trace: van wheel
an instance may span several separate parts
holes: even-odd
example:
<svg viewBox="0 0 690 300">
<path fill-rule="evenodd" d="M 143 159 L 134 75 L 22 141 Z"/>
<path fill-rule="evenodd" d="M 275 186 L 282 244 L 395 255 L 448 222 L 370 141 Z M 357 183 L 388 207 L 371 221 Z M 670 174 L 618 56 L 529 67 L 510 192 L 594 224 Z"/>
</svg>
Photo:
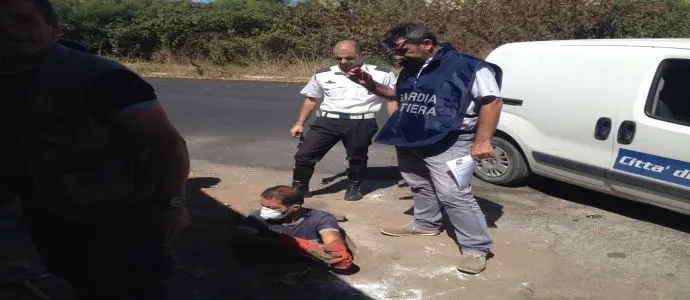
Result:
<svg viewBox="0 0 690 300">
<path fill-rule="evenodd" d="M 495 154 L 495 158 L 482 160 L 475 166 L 475 175 L 485 181 L 494 184 L 504 186 L 514 186 L 522 184 L 529 177 L 530 173 L 527 163 L 519 150 L 510 142 L 500 137 L 493 137 L 492 142 Z"/>
</svg>

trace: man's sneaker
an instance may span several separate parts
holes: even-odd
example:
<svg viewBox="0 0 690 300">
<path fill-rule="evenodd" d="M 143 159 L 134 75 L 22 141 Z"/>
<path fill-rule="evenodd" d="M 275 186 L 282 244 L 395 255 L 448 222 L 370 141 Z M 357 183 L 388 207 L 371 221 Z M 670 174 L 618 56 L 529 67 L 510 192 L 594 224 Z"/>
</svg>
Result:
<svg viewBox="0 0 690 300">
<path fill-rule="evenodd" d="M 344 200 L 353 201 L 359 200 L 362 199 L 363 195 L 360 191 L 361 184 L 353 183 L 347 188 L 344 198 Z"/>
<path fill-rule="evenodd" d="M 403 236 L 415 236 L 413 235 L 422 236 L 435 236 L 441 233 L 438 231 L 433 231 L 417 228 L 411 223 L 398 227 L 385 227 L 380 230 L 381 233 L 385 235 L 398 237 Z"/>
<path fill-rule="evenodd" d="M 486 266 L 486 258 L 484 255 L 476 254 L 469 254 L 465 255 L 462 255 L 461 261 L 457 267 L 458 271 L 471 274 L 478 274 L 485 270 Z"/>
</svg>

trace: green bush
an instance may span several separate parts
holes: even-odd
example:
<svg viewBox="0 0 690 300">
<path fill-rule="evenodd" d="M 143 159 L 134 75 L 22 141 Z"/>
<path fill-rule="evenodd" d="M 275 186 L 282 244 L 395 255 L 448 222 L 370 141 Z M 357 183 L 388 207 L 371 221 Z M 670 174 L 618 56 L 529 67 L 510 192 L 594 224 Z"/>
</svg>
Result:
<svg viewBox="0 0 690 300">
<path fill-rule="evenodd" d="M 517 41 L 585 38 L 634 38 L 687 37 L 690 33 L 690 3 L 680 0 L 610 0 L 606 1 L 572 0 L 308 0 L 294 7 L 288 7 L 286 1 L 270 0 L 217 0 L 210 4 L 163 0 L 53 0 L 63 19 L 63 31 L 66 36 L 83 42 L 93 50 L 106 55 L 144 59 L 156 59 L 156 53 L 166 53 L 180 58 L 210 60 L 218 64 L 244 64 L 261 59 L 291 60 L 300 59 L 312 60 L 330 57 L 333 44 L 341 39 L 358 39 L 369 54 L 369 61 L 381 64 L 394 63 L 379 45 L 380 36 L 391 24 L 403 22 L 422 22 L 433 28 L 442 40 L 451 42 L 460 50 L 482 57 L 492 49 L 504 43 Z"/>
</svg>

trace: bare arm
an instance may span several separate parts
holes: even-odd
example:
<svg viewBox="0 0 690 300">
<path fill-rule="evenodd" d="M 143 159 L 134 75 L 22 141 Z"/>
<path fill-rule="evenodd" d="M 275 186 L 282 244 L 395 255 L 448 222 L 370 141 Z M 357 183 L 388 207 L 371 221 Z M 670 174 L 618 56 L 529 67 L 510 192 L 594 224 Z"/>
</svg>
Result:
<svg viewBox="0 0 690 300">
<path fill-rule="evenodd" d="M 323 242 L 330 250 L 330 254 L 336 257 L 327 262 L 329 265 L 337 269 L 348 269 L 352 264 L 353 259 L 352 255 L 348 252 L 348 248 L 347 244 L 338 231 L 332 230 L 334 231 L 325 231 L 320 234 Z"/>
<path fill-rule="evenodd" d="M 313 111 L 316 107 L 318 102 L 317 103 L 317 99 L 306 97 L 304 101 L 297 121 L 295 125 L 302 125 L 306 122 Z"/>
<path fill-rule="evenodd" d="M 479 143 L 486 142 L 490 142 L 496 130 L 499 121 L 500 115 L 502 108 L 503 102 L 501 98 L 496 98 L 488 104 L 483 104 L 480 110 L 477 127 L 477 132 L 475 138 L 475 142 Z"/>
<path fill-rule="evenodd" d="M 398 101 L 394 99 L 388 99 L 387 102 L 387 110 L 388 116 L 391 116 L 398 108 Z"/>
<path fill-rule="evenodd" d="M 396 98 L 397 96 L 396 90 L 390 86 L 382 84 L 376 82 L 372 82 L 365 85 L 364 84 L 365 88 L 371 92 L 381 97 L 389 99 L 390 98 Z"/>
<path fill-rule="evenodd" d="M 322 233 L 320 233 L 321 239 L 324 245 L 329 245 L 335 243 L 342 244 L 346 244 L 345 240 L 343 239 L 338 231 L 326 231 Z"/>
<path fill-rule="evenodd" d="M 304 124 L 308 119 L 311 114 L 315 108 L 317 104 L 317 100 L 308 96 L 304 101 L 297 121 L 290 130 L 291 136 L 295 137 L 298 136 L 302 136 L 304 132 Z"/>
<path fill-rule="evenodd" d="M 155 191 L 157 196 L 161 196 L 184 195 L 187 178 L 189 174 L 189 157 L 185 141 L 169 121 L 163 109 L 160 105 L 156 105 L 144 108 L 116 118 L 135 138 L 148 146 L 151 152 L 151 156 L 156 176 L 155 181 Z"/>
<path fill-rule="evenodd" d="M 479 160 L 494 157 L 494 152 L 491 139 L 495 133 L 501 112 L 503 102 L 501 98 L 495 97 L 490 103 L 484 103 L 480 109 L 477 127 L 477 131 L 474 142 L 471 147 L 471 155 L 474 160 Z"/>
</svg>

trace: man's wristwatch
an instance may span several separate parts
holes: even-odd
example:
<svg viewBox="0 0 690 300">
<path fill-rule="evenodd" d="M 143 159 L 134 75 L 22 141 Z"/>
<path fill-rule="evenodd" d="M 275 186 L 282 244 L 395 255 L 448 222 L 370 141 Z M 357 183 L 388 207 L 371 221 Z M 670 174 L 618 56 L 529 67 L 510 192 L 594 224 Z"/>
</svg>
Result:
<svg viewBox="0 0 690 300">
<path fill-rule="evenodd" d="M 186 202 L 186 197 L 183 195 L 173 195 L 175 196 L 163 197 L 159 197 L 159 202 L 165 205 L 167 205 L 173 208 L 181 208 L 185 206 Z"/>
</svg>

